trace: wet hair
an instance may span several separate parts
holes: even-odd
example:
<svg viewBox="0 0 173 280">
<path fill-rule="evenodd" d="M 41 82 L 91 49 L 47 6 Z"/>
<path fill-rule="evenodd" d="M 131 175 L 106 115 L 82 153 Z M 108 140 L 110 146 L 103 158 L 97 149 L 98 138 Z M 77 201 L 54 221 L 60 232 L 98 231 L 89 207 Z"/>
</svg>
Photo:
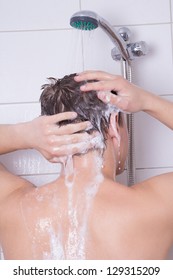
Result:
<svg viewBox="0 0 173 280">
<path fill-rule="evenodd" d="M 94 130 L 101 132 L 105 143 L 109 125 L 110 114 L 108 110 L 109 105 L 102 102 L 97 96 L 97 91 L 90 91 L 86 93 L 80 91 L 80 86 L 88 82 L 92 82 L 95 80 L 89 81 L 76 82 L 74 79 L 75 73 L 70 75 L 65 76 L 61 79 L 49 78 L 50 84 L 46 84 L 42 86 L 42 93 L 40 97 L 41 107 L 41 115 L 52 115 L 64 112 L 73 111 L 77 113 L 77 117 L 75 119 L 62 121 L 58 123 L 59 126 L 66 125 L 72 123 L 77 123 L 83 121 L 90 121 L 93 127 L 87 131 L 90 135 Z"/>
</svg>

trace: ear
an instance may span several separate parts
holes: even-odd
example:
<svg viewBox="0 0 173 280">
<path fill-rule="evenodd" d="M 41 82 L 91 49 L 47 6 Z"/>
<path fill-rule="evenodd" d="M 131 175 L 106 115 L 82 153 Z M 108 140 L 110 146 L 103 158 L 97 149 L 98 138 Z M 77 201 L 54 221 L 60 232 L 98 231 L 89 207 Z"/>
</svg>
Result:
<svg viewBox="0 0 173 280">
<path fill-rule="evenodd" d="M 110 137 L 113 138 L 113 142 L 117 141 L 115 142 L 119 143 L 117 144 L 120 145 L 120 128 L 118 122 L 118 113 L 112 113 L 110 117 L 109 132 Z"/>
</svg>

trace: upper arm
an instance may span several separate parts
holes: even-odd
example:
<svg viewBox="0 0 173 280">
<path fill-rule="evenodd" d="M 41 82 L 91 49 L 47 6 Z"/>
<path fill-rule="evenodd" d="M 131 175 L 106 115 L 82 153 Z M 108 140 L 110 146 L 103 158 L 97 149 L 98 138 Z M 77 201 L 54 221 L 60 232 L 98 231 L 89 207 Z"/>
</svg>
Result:
<svg viewBox="0 0 173 280">
<path fill-rule="evenodd" d="M 161 192 L 162 195 L 166 197 L 164 198 L 168 198 L 169 195 L 173 194 L 173 172 L 171 172 L 169 173 L 161 174 L 161 175 L 154 177 L 150 180 L 151 184 L 153 184 L 153 187 L 160 192 Z M 171 196 L 171 199 L 173 199 L 173 196 Z"/>
<path fill-rule="evenodd" d="M 169 172 L 171 173 L 162 174 L 151 178 L 137 185 L 138 191 L 142 191 L 142 199 L 145 200 L 146 206 L 148 205 L 151 210 L 151 217 L 153 214 L 153 223 L 155 218 L 158 221 L 160 225 L 165 226 L 165 227 L 168 231 L 169 232 L 172 239 L 173 239 L 173 172 Z"/>
<path fill-rule="evenodd" d="M 167 212 L 165 212 L 168 218 L 173 230 L 173 172 L 168 173 L 164 174 L 151 178 L 149 181 L 149 187 L 154 190 L 155 197 L 156 199 L 157 197 L 160 202 L 160 204 L 159 204 L 162 209 L 166 211 Z"/>
<path fill-rule="evenodd" d="M 168 211 L 166 212 L 172 215 L 172 222 L 173 220 L 173 172 L 169 172 L 171 173 L 160 174 L 162 175 L 155 176 L 140 183 L 136 185 L 138 190 L 138 191 L 142 191 L 143 195 L 146 194 L 146 199 L 148 200 L 151 198 L 157 203 L 158 207 L 162 208 L 162 209 Z"/>
<path fill-rule="evenodd" d="M 17 189 L 27 184 L 31 184 L 22 178 L 11 173 L 0 163 L 0 201 L 2 202 L 3 198 L 4 199 L 11 193 Z"/>
<path fill-rule="evenodd" d="M 162 174 L 154 177 L 148 180 L 148 186 L 152 189 L 153 189 L 155 193 L 161 196 L 162 200 L 171 205 L 173 209 L 173 172 L 169 172 L 171 173 Z"/>
</svg>

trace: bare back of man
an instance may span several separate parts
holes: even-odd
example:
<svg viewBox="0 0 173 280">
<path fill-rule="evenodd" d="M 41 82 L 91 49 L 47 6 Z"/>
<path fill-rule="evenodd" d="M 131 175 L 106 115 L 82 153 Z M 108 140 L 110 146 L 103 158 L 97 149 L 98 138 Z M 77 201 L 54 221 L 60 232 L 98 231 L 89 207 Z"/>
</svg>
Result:
<svg viewBox="0 0 173 280">
<path fill-rule="evenodd" d="M 97 189 L 87 197 L 84 187 L 83 181 L 78 180 L 72 189 L 67 188 L 64 176 L 51 183 L 37 188 L 27 181 L 10 173 L 1 165 L 0 172 L 0 242 L 3 248 L 5 258 L 8 259 L 165 259 L 173 241 L 173 205 L 171 181 L 173 177 L 172 173 L 156 177 L 130 188 L 111 181 L 110 179 L 104 178 Z"/>
</svg>

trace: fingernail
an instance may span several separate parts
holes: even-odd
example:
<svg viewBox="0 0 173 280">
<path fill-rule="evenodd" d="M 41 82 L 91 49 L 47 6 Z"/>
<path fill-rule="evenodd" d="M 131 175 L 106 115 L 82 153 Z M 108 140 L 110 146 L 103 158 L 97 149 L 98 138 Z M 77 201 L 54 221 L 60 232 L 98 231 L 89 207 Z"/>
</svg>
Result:
<svg viewBox="0 0 173 280">
<path fill-rule="evenodd" d="M 98 131 L 94 131 L 93 136 L 96 137 L 100 135 L 100 132 Z"/>
<path fill-rule="evenodd" d="M 81 91 L 85 91 L 86 89 L 86 85 L 82 85 L 80 88 Z"/>
<path fill-rule="evenodd" d="M 93 125 L 89 122 L 88 122 L 86 131 L 87 130 L 94 128 L 93 127 Z"/>
<path fill-rule="evenodd" d="M 102 92 L 98 92 L 97 95 L 99 99 L 107 103 L 109 102 L 107 99 L 106 94 Z"/>
<path fill-rule="evenodd" d="M 79 80 L 80 80 L 79 74 L 80 75 L 78 72 L 75 77 L 74 75 L 74 80 L 78 81 Z"/>
<path fill-rule="evenodd" d="M 52 157 L 52 162 L 54 163 L 58 163 L 59 162 L 59 158 L 58 157 L 54 157 L 53 159 Z"/>
<path fill-rule="evenodd" d="M 76 112 L 72 112 L 72 119 L 76 118 L 77 117 L 77 113 Z"/>
</svg>

